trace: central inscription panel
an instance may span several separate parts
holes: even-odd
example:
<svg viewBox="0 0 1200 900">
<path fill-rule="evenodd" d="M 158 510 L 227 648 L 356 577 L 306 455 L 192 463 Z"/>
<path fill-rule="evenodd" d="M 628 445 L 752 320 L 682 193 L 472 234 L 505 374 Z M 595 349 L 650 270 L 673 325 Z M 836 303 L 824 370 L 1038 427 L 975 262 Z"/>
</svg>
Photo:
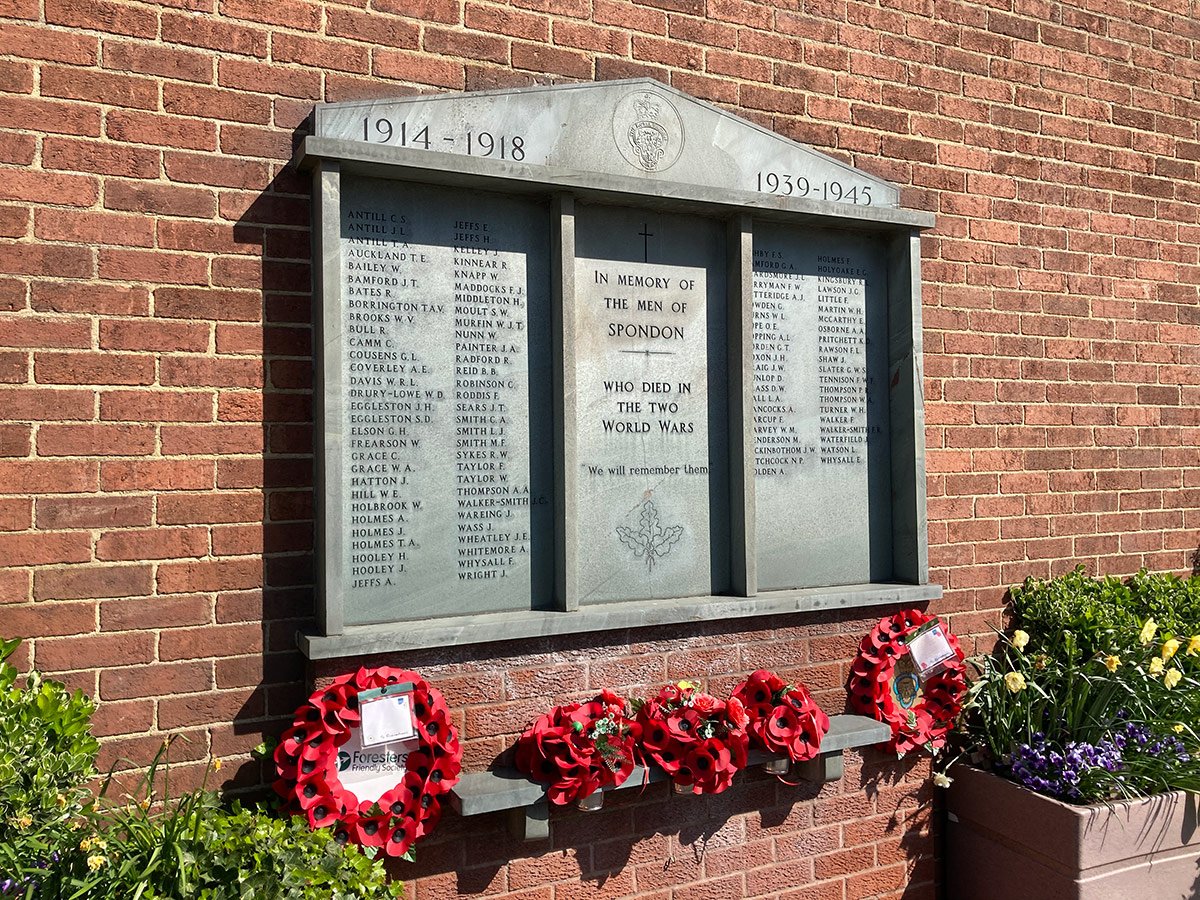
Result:
<svg viewBox="0 0 1200 900">
<path fill-rule="evenodd" d="M 548 343 L 548 232 L 545 206 L 516 198 L 357 178 L 343 187 L 341 233 L 344 328 L 341 334 L 345 396 L 340 424 L 344 486 L 340 498 L 343 579 L 347 625 L 467 612 L 527 608 L 549 602 L 552 468 L 548 456 L 530 451 L 551 442 Z"/>
<path fill-rule="evenodd" d="M 719 593 L 727 586 L 728 562 L 725 379 L 724 271 L 713 262 L 722 258 L 719 230 L 710 222 L 607 207 L 583 207 L 577 219 L 576 322 L 579 549 L 579 588 L 581 603 Z"/>
</svg>

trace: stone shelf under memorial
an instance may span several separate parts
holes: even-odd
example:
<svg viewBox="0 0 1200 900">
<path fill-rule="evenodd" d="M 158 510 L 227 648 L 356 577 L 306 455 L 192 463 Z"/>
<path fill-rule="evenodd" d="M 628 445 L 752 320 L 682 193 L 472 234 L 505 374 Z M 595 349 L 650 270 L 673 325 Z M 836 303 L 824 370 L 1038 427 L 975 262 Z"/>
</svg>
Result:
<svg viewBox="0 0 1200 900">
<path fill-rule="evenodd" d="M 544 785 L 532 781 L 512 767 L 482 772 L 464 773 L 450 793 L 450 807 L 465 817 L 509 810 L 509 831 L 518 839 L 533 841 L 549 837 L 549 806 Z M 838 780 L 843 775 L 843 750 L 882 744 L 892 736 L 889 726 L 864 716 L 845 714 L 830 716 L 830 731 L 823 737 L 820 756 L 792 767 L 791 774 L 805 781 L 818 784 Z M 668 780 L 669 776 L 657 766 L 637 766 L 626 781 L 617 787 L 608 787 L 605 791 L 634 789 L 652 783 Z M 785 758 L 779 755 L 752 749 L 748 756 L 748 766 L 756 766 Z"/>
<path fill-rule="evenodd" d="M 342 634 L 325 636 L 303 631 L 296 637 L 299 648 L 310 659 L 332 659 L 435 647 L 453 646 L 708 621 L 720 621 L 786 614 L 837 611 L 885 605 L 912 605 L 938 599 L 943 593 L 940 585 L 874 583 L 766 592 L 750 597 L 713 596 L 658 600 L 636 600 L 584 606 L 575 611 L 536 610 L 457 616 L 451 618 L 347 627 Z"/>
</svg>

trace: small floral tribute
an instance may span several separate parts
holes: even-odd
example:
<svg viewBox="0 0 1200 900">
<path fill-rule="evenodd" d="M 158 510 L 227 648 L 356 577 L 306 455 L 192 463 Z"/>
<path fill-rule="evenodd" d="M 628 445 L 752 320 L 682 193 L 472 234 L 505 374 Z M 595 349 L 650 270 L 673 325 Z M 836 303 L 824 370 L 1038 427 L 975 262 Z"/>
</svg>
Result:
<svg viewBox="0 0 1200 900">
<path fill-rule="evenodd" d="M 737 700 L 744 708 L 749 721 L 746 727 L 752 743 L 769 752 L 786 754 L 792 762 L 803 762 L 819 755 L 821 740 L 830 727 L 830 719 L 819 707 L 804 686 L 788 684 L 775 673 L 765 670 L 757 670 L 734 690 L 731 700 Z"/>
<path fill-rule="evenodd" d="M 883 618 L 862 640 L 859 653 L 852 666 L 848 684 L 850 705 L 853 710 L 889 725 L 892 730 L 891 748 L 899 755 L 924 747 L 935 753 L 944 746 L 947 734 L 953 727 L 966 693 L 965 656 L 953 633 L 943 632 L 955 655 L 930 675 L 922 678 L 910 656 L 907 638 L 934 618 L 914 609 Z"/>
<path fill-rule="evenodd" d="M 618 786 L 628 779 L 637 761 L 637 738 L 641 728 L 631 716 L 627 701 L 606 688 L 591 701 L 560 706 L 540 716 L 528 726 L 517 742 L 515 761 L 516 768 L 533 779 L 548 785 L 547 795 L 550 802 L 560 805 L 580 801 L 602 788 Z"/>
<path fill-rule="evenodd" d="M 337 840 L 382 849 L 387 855 L 410 858 L 413 844 L 434 829 L 441 816 L 441 798 L 456 784 L 461 768 L 461 748 L 443 696 L 416 673 L 388 667 L 374 669 L 360 668 L 356 673 L 340 676 L 329 686 L 317 691 L 296 712 L 292 727 L 285 732 L 274 754 L 278 777 L 274 787 L 294 811 L 307 816 L 311 828 L 332 827 Z M 412 685 L 411 705 L 415 728 L 414 749 L 399 760 L 388 760 L 389 752 L 380 750 L 378 755 L 396 765 L 397 783 L 380 796 L 359 798 L 343 784 L 339 774 L 346 766 L 348 754 L 341 750 L 360 728 L 359 693 L 405 682 Z"/>
<path fill-rule="evenodd" d="M 737 771 L 745 767 L 747 762 L 749 717 L 741 700 L 736 697 L 723 701 L 702 692 L 691 682 L 682 681 L 662 687 L 656 696 L 641 703 L 637 711 L 637 721 L 641 728 L 641 740 L 643 749 L 671 778 L 677 790 L 699 794 L 716 794 L 728 789 Z"/>
</svg>

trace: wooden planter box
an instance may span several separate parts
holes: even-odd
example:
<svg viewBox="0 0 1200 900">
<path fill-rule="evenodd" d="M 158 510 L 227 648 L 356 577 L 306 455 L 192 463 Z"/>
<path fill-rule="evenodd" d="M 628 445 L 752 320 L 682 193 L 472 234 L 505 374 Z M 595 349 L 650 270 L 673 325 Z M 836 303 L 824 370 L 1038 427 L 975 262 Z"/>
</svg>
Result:
<svg viewBox="0 0 1200 900">
<path fill-rule="evenodd" d="M 1173 792 L 1142 800 L 1114 802 L 1110 805 L 1074 806 L 1046 797 L 992 774 L 958 765 L 947 793 L 946 897 L 976 900 L 1122 900 L 1138 897 L 1175 900 L 1200 896 L 1200 836 L 1197 832 L 1197 797 L 1183 792 Z"/>
</svg>

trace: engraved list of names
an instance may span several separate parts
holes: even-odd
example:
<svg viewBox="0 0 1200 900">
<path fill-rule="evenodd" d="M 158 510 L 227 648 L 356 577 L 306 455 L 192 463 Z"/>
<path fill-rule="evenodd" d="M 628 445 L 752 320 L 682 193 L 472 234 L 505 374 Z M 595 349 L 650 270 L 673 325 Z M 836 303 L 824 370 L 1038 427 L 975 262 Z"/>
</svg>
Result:
<svg viewBox="0 0 1200 900">
<path fill-rule="evenodd" d="M 342 573 L 348 625 L 529 606 L 543 576 L 534 561 L 538 529 L 548 529 L 549 481 L 530 457 L 531 427 L 546 401 L 531 384 L 543 382 L 544 352 L 531 354 L 531 330 L 544 321 L 546 238 L 544 209 L 516 200 L 472 193 L 471 198 L 452 190 L 355 179 L 343 192 L 341 231 L 344 385 L 342 433 Z"/>
<path fill-rule="evenodd" d="M 872 465 L 886 449 L 886 393 L 874 388 L 885 383 L 881 269 L 877 248 L 868 241 L 814 230 L 767 228 L 756 231 L 753 261 L 754 432 L 759 586 L 766 590 L 871 581 L 873 531 L 883 528 L 869 501 L 886 481 L 886 464 Z"/>
</svg>

